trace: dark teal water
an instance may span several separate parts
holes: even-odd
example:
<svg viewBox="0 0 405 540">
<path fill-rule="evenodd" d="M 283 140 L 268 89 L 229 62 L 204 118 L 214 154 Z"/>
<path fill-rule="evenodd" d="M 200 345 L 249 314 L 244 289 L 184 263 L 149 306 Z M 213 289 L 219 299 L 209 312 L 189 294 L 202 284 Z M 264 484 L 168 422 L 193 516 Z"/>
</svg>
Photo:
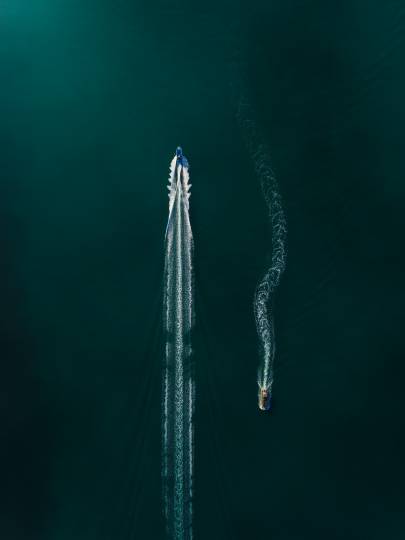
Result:
<svg viewBox="0 0 405 540">
<path fill-rule="evenodd" d="M 404 127 L 405 113 L 405 9 L 401 2 L 290 0 L 246 4 L 113 1 L 101 0 L 0 0 L 0 247 L 1 251 L 0 306 L 1 363 L 0 536 L 6 540 L 163 539 L 160 486 L 160 437 L 161 301 L 168 165 L 176 146 L 181 143 L 192 167 L 191 217 L 195 240 L 196 310 L 195 355 L 197 372 L 195 537 L 213 540 L 263 538 L 278 540 L 331 539 L 397 540 L 404 537 L 403 334 Z M 273 414 L 259 414 L 257 407 L 257 343 L 252 310 L 253 288 L 269 260 L 270 239 L 264 202 L 235 121 L 230 96 L 233 58 L 246 57 L 246 86 L 271 153 L 285 204 L 289 228 L 287 269 L 276 298 L 277 355 Z"/>
</svg>

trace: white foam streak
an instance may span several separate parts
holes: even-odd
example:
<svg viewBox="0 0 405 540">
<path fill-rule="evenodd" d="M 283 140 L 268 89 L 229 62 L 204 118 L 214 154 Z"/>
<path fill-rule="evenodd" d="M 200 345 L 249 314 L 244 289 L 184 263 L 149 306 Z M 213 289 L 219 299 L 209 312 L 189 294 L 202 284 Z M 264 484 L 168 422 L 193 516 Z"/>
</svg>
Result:
<svg viewBox="0 0 405 540">
<path fill-rule="evenodd" d="M 238 110 L 238 119 L 243 131 L 247 147 L 253 161 L 256 173 L 260 181 L 263 194 L 267 204 L 271 224 L 272 244 L 271 264 L 258 284 L 256 288 L 254 300 L 254 311 L 257 330 L 261 345 L 261 360 L 258 372 L 258 383 L 260 388 L 267 389 L 271 395 L 273 383 L 275 349 L 274 318 L 272 310 L 272 302 L 274 293 L 279 284 L 281 276 L 285 268 L 287 251 L 286 246 L 287 225 L 277 181 L 270 164 L 269 152 L 266 146 L 260 142 L 250 105 L 245 101 L 240 100 Z"/>
<path fill-rule="evenodd" d="M 188 168 L 182 165 L 175 156 L 171 163 L 169 182 L 169 218 L 166 234 L 164 311 L 166 338 L 165 361 L 163 380 L 162 434 L 163 440 L 163 460 L 162 467 L 164 506 L 168 536 L 176 540 L 192 540 L 193 451 L 194 378 L 191 363 L 191 352 L 190 335 L 193 323 L 193 279 L 192 258 L 193 242 L 188 210 L 189 204 L 190 189 Z"/>
</svg>

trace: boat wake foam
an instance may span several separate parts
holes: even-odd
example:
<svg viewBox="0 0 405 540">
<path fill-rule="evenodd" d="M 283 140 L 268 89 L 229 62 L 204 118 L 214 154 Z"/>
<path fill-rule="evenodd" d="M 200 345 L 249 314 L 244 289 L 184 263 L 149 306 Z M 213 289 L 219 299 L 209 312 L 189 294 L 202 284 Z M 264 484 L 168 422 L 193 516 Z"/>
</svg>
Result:
<svg viewBox="0 0 405 540">
<path fill-rule="evenodd" d="M 271 398 L 274 375 L 274 360 L 276 347 L 275 343 L 273 303 L 274 293 L 279 284 L 281 276 L 285 268 L 287 251 L 286 247 L 287 225 L 277 181 L 270 164 L 269 149 L 261 141 L 255 125 L 253 112 L 249 103 L 244 99 L 240 99 L 237 111 L 237 119 L 242 130 L 246 145 L 253 162 L 256 173 L 260 181 L 263 195 L 267 204 L 271 226 L 272 244 L 271 263 L 256 287 L 254 298 L 254 315 L 261 348 L 261 359 L 258 372 L 258 384 L 261 390 L 266 390 Z"/>
<path fill-rule="evenodd" d="M 176 155 L 170 165 L 169 188 L 169 216 L 165 238 L 164 322 L 166 341 L 163 380 L 162 428 L 163 436 L 163 452 L 162 469 L 164 510 L 168 537 L 177 540 L 192 540 L 193 502 L 193 443 L 194 433 L 193 420 L 195 396 L 195 386 L 192 359 L 191 334 L 194 320 L 193 293 L 193 239 L 189 216 L 189 203 L 190 191 L 188 164 L 184 157 L 181 162 Z"/>
</svg>

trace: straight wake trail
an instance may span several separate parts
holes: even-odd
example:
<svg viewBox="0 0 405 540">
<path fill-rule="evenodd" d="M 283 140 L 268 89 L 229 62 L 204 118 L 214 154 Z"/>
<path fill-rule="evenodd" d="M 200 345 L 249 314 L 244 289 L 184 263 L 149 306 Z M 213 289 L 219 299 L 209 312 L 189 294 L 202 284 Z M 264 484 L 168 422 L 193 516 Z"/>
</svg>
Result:
<svg viewBox="0 0 405 540">
<path fill-rule="evenodd" d="M 169 216 L 165 236 L 164 307 L 165 354 L 163 373 L 162 434 L 162 466 L 163 500 L 167 534 L 171 540 L 192 540 L 193 506 L 193 447 L 194 431 L 193 420 L 195 396 L 195 385 L 192 361 L 191 333 L 194 321 L 193 266 L 193 239 L 189 216 L 189 200 L 190 194 L 189 169 L 187 160 L 179 147 L 170 165 L 169 188 Z"/>
</svg>

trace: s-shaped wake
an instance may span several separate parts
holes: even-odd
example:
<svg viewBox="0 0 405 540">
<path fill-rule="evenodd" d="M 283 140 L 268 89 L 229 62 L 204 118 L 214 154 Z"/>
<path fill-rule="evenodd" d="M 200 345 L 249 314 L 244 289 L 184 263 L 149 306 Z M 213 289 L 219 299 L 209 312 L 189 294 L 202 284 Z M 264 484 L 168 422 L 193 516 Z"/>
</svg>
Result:
<svg viewBox="0 0 405 540">
<path fill-rule="evenodd" d="M 249 103 L 240 100 L 238 106 L 237 117 L 242 130 L 246 144 L 254 165 L 255 171 L 260 181 L 262 192 L 267 205 L 271 224 L 272 248 L 270 265 L 256 287 L 254 298 L 254 311 L 256 326 L 260 342 L 260 362 L 258 373 L 259 396 L 258 394 L 259 408 L 263 410 L 270 410 L 271 406 L 272 391 L 274 376 L 274 362 L 276 346 L 275 341 L 273 301 L 274 294 L 280 282 L 281 276 L 285 268 L 287 251 L 286 247 L 287 225 L 277 180 L 271 168 L 268 148 L 260 139 L 254 121 L 252 109 Z"/>
</svg>

